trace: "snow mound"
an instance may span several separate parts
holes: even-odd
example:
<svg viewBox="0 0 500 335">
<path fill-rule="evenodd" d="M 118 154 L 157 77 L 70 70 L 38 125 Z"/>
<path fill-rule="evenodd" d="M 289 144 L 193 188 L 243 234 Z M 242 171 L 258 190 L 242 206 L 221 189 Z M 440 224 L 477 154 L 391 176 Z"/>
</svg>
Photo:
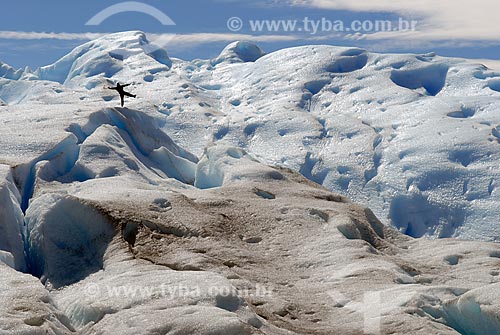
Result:
<svg viewBox="0 0 500 335">
<path fill-rule="evenodd" d="M 237 41 L 239 42 L 234 42 L 228 45 L 215 60 L 211 61 L 214 66 L 221 63 L 237 63 L 254 62 L 265 55 L 265 52 L 261 48 L 254 44 L 249 42 Z"/>
<path fill-rule="evenodd" d="M 34 73 L 38 79 L 58 82 L 65 85 L 77 87 L 79 80 L 100 76 L 109 79 L 124 69 L 124 64 L 131 58 L 143 57 L 146 56 L 159 63 L 166 66 L 171 67 L 172 63 L 165 50 L 162 49 L 149 43 L 144 33 L 136 31 L 112 34 L 84 44 L 78 47 L 55 63 L 51 65 L 39 68 Z"/>
<path fill-rule="evenodd" d="M 155 119 L 141 112 L 124 108 L 122 109 L 111 109 L 91 114 L 88 123 L 82 126 L 74 124 L 67 129 L 76 135 L 81 143 L 80 155 L 75 164 L 75 170 L 71 172 L 78 174 L 79 171 L 89 171 L 93 176 L 106 177 L 117 175 L 119 171 L 123 173 L 138 173 L 145 176 L 147 180 L 152 180 L 155 176 L 174 178 L 182 182 L 190 184 L 194 183 L 195 167 L 198 159 L 192 154 L 183 149 L 173 142 L 170 137 L 160 130 Z"/>
</svg>

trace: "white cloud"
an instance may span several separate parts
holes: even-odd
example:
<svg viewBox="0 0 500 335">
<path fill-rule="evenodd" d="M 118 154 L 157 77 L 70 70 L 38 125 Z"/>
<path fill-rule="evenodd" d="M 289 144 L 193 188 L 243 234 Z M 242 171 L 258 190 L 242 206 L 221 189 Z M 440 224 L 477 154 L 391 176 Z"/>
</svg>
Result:
<svg viewBox="0 0 500 335">
<path fill-rule="evenodd" d="M 161 46 L 178 49 L 189 48 L 202 44 L 222 42 L 231 42 L 239 40 L 251 41 L 256 43 L 261 42 L 273 42 L 294 41 L 303 40 L 304 37 L 289 35 L 256 35 L 232 33 L 201 33 L 179 34 L 161 34 L 147 33 L 149 40 Z M 52 39 L 66 41 L 70 41 L 74 40 L 83 41 L 92 40 L 100 37 L 106 35 L 106 33 L 57 33 L 35 32 L 0 31 L 0 39 L 11 40 L 35 40 Z"/>
<path fill-rule="evenodd" d="M 391 12 L 400 14 L 404 16 L 411 16 L 421 18 L 416 34 L 406 36 L 393 34 L 392 38 L 407 38 L 441 40 L 459 39 L 482 40 L 498 40 L 500 36 L 500 27 L 498 23 L 498 12 L 500 8 L 500 3 L 496 0 L 443 0 L 439 1 L 433 0 L 387 0 L 367 1 L 345 0 L 290 0 L 291 4 L 328 9 L 338 9 L 362 12 Z"/>
<path fill-rule="evenodd" d="M 105 34 L 99 33 L 64 33 L 42 32 L 32 32 L 10 31 L 0 31 L 0 39 L 27 40 L 55 39 L 60 40 L 90 40 L 98 38 Z"/>
<path fill-rule="evenodd" d="M 225 41 L 246 40 L 258 42 L 268 42 L 291 41 L 302 39 L 303 38 L 291 35 L 258 35 L 227 33 L 202 33 L 180 34 L 161 34 L 147 33 L 147 35 L 153 39 L 165 40 L 169 40 L 178 44 L 194 44 Z M 23 40 L 39 40 L 46 39 L 69 40 L 94 40 L 109 33 L 61 33 L 6 31 L 0 31 L 0 39 Z"/>
<path fill-rule="evenodd" d="M 180 34 L 159 34 L 147 33 L 149 41 L 169 51 L 173 51 L 178 52 L 202 46 L 203 45 L 217 43 L 226 43 L 228 44 L 235 41 L 247 41 L 255 43 L 268 42 L 268 43 L 277 42 L 294 41 L 301 40 L 301 38 L 290 35 L 255 35 L 232 33 L 202 33 Z"/>
<path fill-rule="evenodd" d="M 169 44 L 182 45 L 192 45 L 208 43 L 225 42 L 229 42 L 241 40 L 256 42 L 270 42 L 293 41 L 302 39 L 303 38 L 291 35 L 254 35 L 246 34 L 224 33 L 194 33 L 190 34 L 173 34 L 175 35 L 167 34 L 160 35 L 154 34 L 146 34 L 153 39 L 160 41 L 163 39 L 167 40 Z"/>
</svg>

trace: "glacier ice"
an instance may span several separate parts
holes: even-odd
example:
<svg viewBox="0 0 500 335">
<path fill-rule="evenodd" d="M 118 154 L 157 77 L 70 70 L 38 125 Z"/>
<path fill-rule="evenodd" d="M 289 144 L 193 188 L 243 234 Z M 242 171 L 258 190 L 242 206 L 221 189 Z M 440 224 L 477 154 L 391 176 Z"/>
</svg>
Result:
<svg viewBox="0 0 500 335">
<path fill-rule="evenodd" d="M 101 75 L 107 78 L 111 78 L 123 69 L 123 63 L 130 57 L 141 55 L 148 56 L 164 65 L 171 66 L 171 61 L 166 53 L 163 49 L 153 49 L 149 43 L 144 33 L 140 32 L 128 33 L 119 34 L 110 36 L 106 36 L 78 47 L 55 63 L 51 65 L 39 68 L 34 74 L 38 79 L 58 82 L 65 85 L 78 87 L 79 79 L 90 78 Z"/>
<path fill-rule="evenodd" d="M 70 324 L 68 318 L 55 307 L 49 293 L 36 277 L 16 271 L 0 262 L 0 298 L 2 302 L 0 305 L 0 333 L 3 334 L 40 335 L 44 334 L 61 335 L 65 335 L 69 334 L 75 330 Z"/>
<path fill-rule="evenodd" d="M 186 61 L 170 58 L 165 50 L 151 45 L 141 31 L 109 35 L 83 45 L 55 63 L 36 70 L 17 70 L 0 63 L 0 275 L 2 279 L 0 332 L 67 334 L 86 333 L 265 334 L 329 333 L 332 328 L 347 334 L 363 330 L 363 315 L 374 306 L 366 298 L 379 294 L 381 328 L 393 333 L 493 334 L 497 331 L 498 244 L 483 242 L 468 242 L 447 238 L 499 241 L 498 162 L 500 156 L 498 110 L 499 73 L 463 60 L 427 55 L 383 55 L 356 48 L 310 45 L 266 54 L 257 46 L 247 42 L 233 42 L 214 59 Z M 138 98 L 122 109 L 104 87 L 117 81 L 131 82 Z M 200 291 L 193 295 L 171 296 L 180 288 Z M 338 192 L 373 210 L 368 210 L 330 191 Z M 268 295 L 255 295 L 260 285 L 266 286 Z M 437 241 L 413 237 L 440 237 Z"/>
<path fill-rule="evenodd" d="M 44 284 L 57 288 L 75 283 L 86 277 L 91 273 L 102 268 L 103 255 L 109 242 L 114 237 L 114 230 L 103 216 L 69 197 L 60 197 L 56 195 L 48 194 L 37 198 L 26 213 L 27 239 L 29 246 L 28 262 L 32 273 L 41 279 Z"/>
<path fill-rule="evenodd" d="M 0 261 L 1 261 L 19 271 L 26 271 L 24 247 L 24 217 L 20 207 L 21 203 L 21 197 L 15 184 L 10 167 L 5 165 L 0 165 Z"/>
<path fill-rule="evenodd" d="M 472 290 L 468 292 L 456 299 L 449 302 L 445 305 L 445 316 L 449 321 L 453 328 L 457 329 L 463 334 L 471 335 L 490 334 L 495 335 L 500 334 L 500 321 L 498 316 L 500 315 L 500 309 L 498 293 L 500 292 L 498 283 Z"/>
</svg>

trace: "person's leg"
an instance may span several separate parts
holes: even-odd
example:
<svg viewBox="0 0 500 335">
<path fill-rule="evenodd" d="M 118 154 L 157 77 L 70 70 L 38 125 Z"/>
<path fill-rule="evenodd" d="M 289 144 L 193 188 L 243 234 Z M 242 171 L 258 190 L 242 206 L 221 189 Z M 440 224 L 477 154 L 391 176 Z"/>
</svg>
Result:
<svg viewBox="0 0 500 335">
<path fill-rule="evenodd" d="M 124 95 L 120 95 L 121 101 L 121 107 L 125 106 L 124 105 Z"/>
<path fill-rule="evenodd" d="M 128 92 L 124 92 L 125 95 L 129 97 L 136 98 L 136 95 L 134 95 Z"/>
</svg>

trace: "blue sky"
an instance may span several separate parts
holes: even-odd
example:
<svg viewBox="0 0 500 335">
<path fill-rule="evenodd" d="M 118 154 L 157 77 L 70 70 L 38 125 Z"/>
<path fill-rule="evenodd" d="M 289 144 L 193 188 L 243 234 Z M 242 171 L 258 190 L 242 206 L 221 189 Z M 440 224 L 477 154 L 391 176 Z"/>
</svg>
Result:
<svg viewBox="0 0 500 335">
<path fill-rule="evenodd" d="M 52 63 L 75 47 L 100 34 L 128 30 L 141 30 L 151 34 L 151 40 L 159 36 L 168 36 L 165 46 L 171 56 L 186 59 L 215 57 L 225 45 L 235 40 L 253 40 L 267 52 L 286 47 L 309 44 L 327 44 L 357 46 L 379 52 L 398 52 L 425 53 L 433 51 L 441 55 L 478 59 L 500 60 L 500 27 L 497 23 L 496 14 L 500 9 L 500 3 L 496 0 L 444 0 L 440 1 L 422 0 L 417 1 L 387 0 L 358 1 L 354 0 L 184 0 L 180 1 L 154 0 L 136 2 L 91 0 L 79 1 L 56 0 L 52 1 L 17 0 L 2 3 L 2 19 L 0 23 L 0 60 L 15 67 L 29 66 L 33 68 Z M 399 27 L 400 20 L 407 22 L 416 21 L 415 31 L 401 31 L 397 28 L 387 31 L 359 30 L 355 35 L 351 29 L 353 22 L 366 23 L 366 28 L 378 21 L 392 22 L 393 27 Z M 120 5 L 115 13 L 96 26 L 85 25 L 91 18 L 112 5 Z M 163 25 L 156 16 L 141 11 L 141 2 L 169 17 L 176 25 Z M 279 29 L 266 29 L 257 32 L 252 27 L 257 20 L 276 20 Z M 343 31 L 322 28 L 329 28 L 328 22 L 343 24 Z M 284 22 L 295 22 L 294 30 L 284 29 Z M 236 26 L 227 24 L 229 18 L 237 18 Z M 317 31 L 313 32 L 313 25 L 317 25 Z M 487 65 L 496 63 L 487 61 Z"/>
</svg>

